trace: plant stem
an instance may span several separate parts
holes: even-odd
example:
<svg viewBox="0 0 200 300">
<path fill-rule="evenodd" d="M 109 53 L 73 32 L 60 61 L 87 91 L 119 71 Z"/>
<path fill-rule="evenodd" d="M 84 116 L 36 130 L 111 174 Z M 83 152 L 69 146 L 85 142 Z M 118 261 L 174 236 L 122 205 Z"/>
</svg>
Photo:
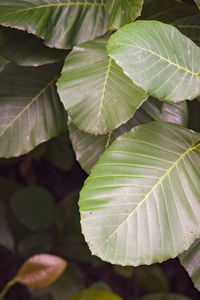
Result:
<svg viewBox="0 0 200 300">
<path fill-rule="evenodd" d="M 17 280 L 16 276 L 15 278 L 9 281 L 4 288 L 0 294 L 0 299 L 3 299 L 6 294 L 11 287 L 15 284 L 16 284 Z"/>
</svg>

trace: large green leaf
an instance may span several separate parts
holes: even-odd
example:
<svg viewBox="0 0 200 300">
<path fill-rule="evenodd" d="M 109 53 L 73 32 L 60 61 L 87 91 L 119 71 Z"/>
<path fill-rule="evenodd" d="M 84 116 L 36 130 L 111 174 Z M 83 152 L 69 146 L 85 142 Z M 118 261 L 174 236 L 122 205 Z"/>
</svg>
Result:
<svg viewBox="0 0 200 300">
<path fill-rule="evenodd" d="M 200 199 L 199 194 L 200 174 L 200 154 L 199 145 L 200 135 L 176 124 L 157 122 L 153 122 L 137 127 L 132 131 L 119 137 L 105 152 L 92 170 L 82 189 L 79 202 L 81 217 L 82 231 L 92 253 L 109 262 L 122 265 L 130 265 L 151 264 L 155 262 L 159 262 L 178 255 L 188 248 L 196 238 L 200 236 Z"/>
<path fill-rule="evenodd" d="M 122 300 L 122 298 L 118 296 L 117 295 L 110 292 L 101 290 L 85 289 L 67 298 L 66 300 L 78 300 L 76 299 L 83 300 L 103 300 L 101 299 L 108 300 Z"/>
<path fill-rule="evenodd" d="M 184 296 L 184 295 L 172 293 L 157 293 L 159 294 L 154 294 L 145 296 L 140 299 L 142 300 L 192 300 L 189 298 Z"/>
<path fill-rule="evenodd" d="M 199 47 L 200 45 L 200 16 L 198 15 L 199 16 L 194 16 L 182 18 L 175 21 L 173 24 L 175 26 L 184 34 L 194 41 Z"/>
<path fill-rule="evenodd" d="M 49 63 L 53 63 L 63 58 L 67 55 L 68 51 L 65 50 L 48 48 L 48 47 L 44 45 L 42 40 L 26 32 L 19 30 L 12 29 L 4 27 L 0 27 L 0 54 L 11 61 L 15 62 L 20 65 L 29 66 L 36 66 Z"/>
<path fill-rule="evenodd" d="M 58 135 L 66 129 L 66 113 L 56 91 L 55 82 L 59 74 L 61 66 L 59 65 L 54 65 L 42 66 L 37 68 L 31 67 L 19 67 L 11 63 L 6 65 L 0 75 L 0 156 L 5 157 L 18 156 L 31 150 L 39 144 L 53 137 Z"/>
<path fill-rule="evenodd" d="M 61 99 L 73 122 L 82 130 L 95 134 L 102 134 L 107 133 L 124 123 L 131 118 L 136 110 L 147 97 L 146 93 L 135 85 L 123 72 L 119 66 L 107 55 L 106 50 L 107 38 L 103 38 L 93 41 L 87 42 L 77 47 L 70 53 L 65 62 L 61 77 L 58 81 L 58 89 Z"/>
<path fill-rule="evenodd" d="M 199 13 L 198 9 L 194 6 L 189 5 L 186 3 L 181 3 L 181 1 L 173 0 L 162 1 L 158 0 L 151 0 L 153 1 L 149 1 L 149 3 L 145 4 L 143 9 L 142 12 L 142 18 L 148 20 L 156 20 L 168 23 L 173 21 L 179 18 L 198 14 Z"/>
<path fill-rule="evenodd" d="M 153 98 L 149 98 L 136 112 L 133 118 L 128 121 L 125 125 L 123 125 L 106 135 L 100 135 L 96 136 L 82 131 L 76 126 L 72 123 L 69 124 L 69 128 L 70 136 L 74 150 L 76 154 L 76 157 L 80 164 L 83 169 L 88 173 L 98 160 L 107 147 L 119 136 L 128 131 L 134 127 L 140 124 L 147 123 L 154 120 L 158 120 L 162 121 L 171 122 L 181 125 L 186 126 L 188 117 L 187 116 L 187 106 L 186 102 L 178 103 L 177 104 L 171 103 L 166 103 Z"/>
<path fill-rule="evenodd" d="M 200 291 L 200 239 L 197 239 L 192 245 L 189 249 L 179 256 L 180 261 L 181 263 L 189 274 L 196 288 Z"/>
<path fill-rule="evenodd" d="M 57 213 L 56 206 L 54 200 L 52 196 L 48 191 L 43 188 L 37 186 L 35 187 L 29 187 L 23 188 L 18 191 L 11 197 L 10 201 L 10 205 L 13 212 L 17 218 L 20 223 L 30 230 L 36 231 L 49 228 L 56 223 L 57 219 Z"/>
<path fill-rule="evenodd" d="M 51 47 L 61 48 L 65 48 L 69 49 L 73 46 L 87 40 L 91 40 L 98 36 L 103 35 L 107 29 L 107 16 L 105 12 L 105 0 L 59 0 L 61 1 L 53 0 L 45 1 L 47 0 L 0 0 L 0 24 L 13 27 L 21 30 L 25 30 L 42 38 L 45 39 L 45 44 Z"/>
<path fill-rule="evenodd" d="M 155 97 L 172 101 L 177 102 L 187 99 L 192 100 L 200 94 L 200 65 L 196 62 L 200 61 L 200 48 L 196 46 L 193 42 L 181 33 L 175 27 L 156 21 L 139 21 L 134 23 L 126 25 L 117 32 L 111 36 L 108 46 L 108 51 L 111 57 L 121 66 L 124 71 L 136 84 Z"/>
<path fill-rule="evenodd" d="M 126 24 L 129 23 L 133 22 L 135 19 L 141 15 L 142 8 L 143 4 L 143 0 L 107 0 L 106 3 L 106 9 L 108 12 L 110 16 L 109 25 L 109 29 L 117 29 Z"/>
</svg>

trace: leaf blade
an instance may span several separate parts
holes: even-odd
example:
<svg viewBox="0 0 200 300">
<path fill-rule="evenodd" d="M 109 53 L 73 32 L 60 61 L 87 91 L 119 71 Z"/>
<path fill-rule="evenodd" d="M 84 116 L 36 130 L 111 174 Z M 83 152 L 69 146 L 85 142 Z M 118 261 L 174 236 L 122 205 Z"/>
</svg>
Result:
<svg viewBox="0 0 200 300">
<path fill-rule="evenodd" d="M 92 171 L 85 183 L 80 195 L 79 205 L 81 216 L 82 231 L 92 253 L 111 263 L 126 265 L 132 265 L 149 264 L 162 261 L 175 256 L 187 249 L 199 234 L 198 214 L 200 214 L 198 201 L 199 193 L 197 187 L 199 181 L 196 168 L 190 160 L 194 158 L 194 165 L 198 164 L 199 149 L 194 143 L 199 140 L 200 135 L 173 124 L 167 123 L 153 122 L 148 124 L 136 127 L 134 131 L 119 137 L 103 155 Z M 188 166 L 195 185 L 191 187 L 190 177 L 181 176 L 185 169 L 185 164 Z M 187 229 L 182 221 L 183 215 L 187 221 Z"/>
<path fill-rule="evenodd" d="M 134 82 L 148 93 L 156 98 L 168 100 L 175 102 L 186 100 L 192 100 L 200 94 L 200 68 L 194 62 L 200 60 L 200 49 L 189 39 L 180 33 L 175 27 L 156 21 L 138 21 L 134 23 L 126 25 L 111 37 L 108 43 L 108 53 Z M 187 51 L 182 50 L 187 48 Z"/>
</svg>

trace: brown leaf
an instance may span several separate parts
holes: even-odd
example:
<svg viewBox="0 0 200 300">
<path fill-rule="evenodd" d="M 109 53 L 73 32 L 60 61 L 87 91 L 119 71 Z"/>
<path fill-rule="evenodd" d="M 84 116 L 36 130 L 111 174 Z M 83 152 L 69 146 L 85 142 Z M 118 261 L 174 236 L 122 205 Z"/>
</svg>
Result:
<svg viewBox="0 0 200 300">
<path fill-rule="evenodd" d="M 17 277 L 17 281 L 29 287 L 33 288 L 37 288 L 49 286 L 51 284 L 62 274 L 65 269 L 67 265 L 67 263 L 64 259 L 54 255 L 44 254 L 39 254 L 41 255 L 36 255 L 28 259 L 21 267 L 18 272 L 16 276 Z"/>
</svg>

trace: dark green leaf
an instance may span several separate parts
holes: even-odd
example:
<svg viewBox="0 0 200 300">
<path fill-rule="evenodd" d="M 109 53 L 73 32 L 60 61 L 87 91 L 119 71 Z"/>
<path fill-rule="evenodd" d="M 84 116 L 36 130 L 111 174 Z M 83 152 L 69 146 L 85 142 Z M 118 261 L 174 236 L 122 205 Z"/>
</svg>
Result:
<svg viewBox="0 0 200 300">
<path fill-rule="evenodd" d="M 179 256 L 180 261 L 181 263 L 189 274 L 196 288 L 200 291 L 200 239 L 199 239 L 195 241 L 189 249 Z"/>
<path fill-rule="evenodd" d="M 23 239 L 20 242 L 18 246 L 18 255 L 22 257 L 30 257 L 30 256 L 42 253 L 46 253 L 50 251 L 53 245 L 53 239 L 51 235 L 46 233 L 35 233 L 27 236 Z"/>
<path fill-rule="evenodd" d="M 0 202 L 0 246 L 3 246 L 11 250 L 14 250 L 14 246 L 15 242 L 14 243 L 14 238 L 9 228 L 6 213 L 6 207 L 4 203 Z"/>
<path fill-rule="evenodd" d="M 76 154 L 76 158 L 79 162 L 82 168 L 88 173 L 98 160 L 101 155 L 110 144 L 119 136 L 128 131 L 137 125 L 150 122 L 156 120 L 160 121 L 171 122 L 181 125 L 186 126 L 188 118 L 187 106 L 186 102 L 178 103 L 177 104 L 171 103 L 167 103 L 151 98 L 148 100 L 136 111 L 135 116 L 124 125 L 115 130 L 111 133 L 107 135 L 103 135 L 95 136 L 91 134 L 80 131 L 77 126 L 72 123 L 69 124 L 69 128 L 70 136 L 74 150 Z"/>
<path fill-rule="evenodd" d="M 139 282 L 139 284 L 142 289 L 143 290 L 150 293 L 157 292 L 167 292 L 169 289 L 169 285 L 167 279 L 164 274 L 162 270 L 160 265 L 156 264 L 157 265 L 145 266 L 141 266 L 137 268 L 136 269 L 136 275 Z"/>
<path fill-rule="evenodd" d="M 107 54 L 106 49 L 107 39 L 103 38 L 85 43 L 75 48 L 66 59 L 62 74 L 57 84 L 60 97 L 72 120 L 78 127 L 84 131 L 95 134 L 105 134 L 124 123 L 131 118 L 136 110 L 144 101 L 147 97 L 146 93 L 135 85 L 131 81 Z"/>
<path fill-rule="evenodd" d="M 133 22 L 135 19 L 141 15 L 142 8 L 143 4 L 143 0 L 107 0 L 106 3 L 106 9 L 108 13 L 110 16 L 109 25 L 109 29 L 117 29 L 126 24 L 129 23 Z"/>
<path fill-rule="evenodd" d="M 194 16 L 182 18 L 175 21 L 173 24 L 175 26 L 184 34 L 190 38 L 194 42 L 199 46 L 200 46 L 200 15 L 196 16 Z"/>
<path fill-rule="evenodd" d="M 174 0 L 161 1 L 159 0 L 152 0 L 154 1 L 149 1 L 144 7 L 142 11 L 142 19 L 151 20 L 156 20 L 168 23 L 173 21 L 179 18 L 189 16 L 196 15 L 199 13 L 198 9 L 194 6 L 189 5 L 186 3 L 181 3 L 180 1 Z"/>
<path fill-rule="evenodd" d="M 56 91 L 55 82 L 59 74 L 61 66 L 60 64 L 43 66 L 35 68 L 33 67 L 19 67 L 12 63 L 5 65 L 3 72 L 0 73 L 0 157 L 6 157 L 19 156 L 31 150 L 39 144 L 49 139 L 62 133 L 66 128 L 66 113 Z"/>
<path fill-rule="evenodd" d="M 22 30 L 25 30 L 42 38 L 45 39 L 45 44 L 50 47 L 70 49 L 75 45 L 85 41 L 94 39 L 95 37 L 103 35 L 106 32 L 108 23 L 108 17 L 105 12 L 105 0 L 80 0 L 60 0 L 59 2 L 56 0 L 49 0 L 48 2 L 44 0 L 25 0 L 21 1 L 17 0 L 0 0 L 0 24 Z"/>
<path fill-rule="evenodd" d="M 53 63 L 62 59 L 67 55 L 68 51 L 64 50 L 48 48 L 48 47 L 44 45 L 42 40 L 38 38 L 31 34 L 29 34 L 20 30 L 10 29 L 11 28 L 0 27 L 0 54 L 7 59 L 16 63 L 19 65 L 28 66 L 37 66 L 49 63 Z"/>
<path fill-rule="evenodd" d="M 169 258 L 175 257 L 187 249 L 199 235 L 200 229 L 199 223 L 200 217 L 199 197 L 200 171 L 200 152 L 199 147 L 200 135 L 182 127 L 171 123 L 152 122 L 148 124 L 138 126 L 132 131 L 119 137 L 106 151 L 92 170 L 80 194 L 79 204 L 81 216 L 82 231 L 92 253 L 109 262 L 122 265 L 132 265 L 151 264 L 155 262 L 161 262 Z"/>
<path fill-rule="evenodd" d="M 69 145 L 67 133 L 61 136 L 53 139 L 48 142 L 46 146 L 47 146 L 46 152 L 44 157 L 53 164 L 57 167 L 63 170 L 67 171 L 71 169 L 74 163 L 74 154 L 70 144 Z"/>
<path fill-rule="evenodd" d="M 56 223 L 57 217 L 57 213 L 55 204 L 53 198 L 49 192 L 43 188 L 35 186 L 37 187 L 30 187 L 24 188 L 18 191 L 11 197 L 10 202 L 11 208 L 13 212 L 16 216 L 19 221 L 30 230 L 39 230 L 46 229 Z"/>
<path fill-rule="evenodd" d="M 200 66 L 195 62 L 200 61 L 200 48 L 196 46 L 193 42 L 181 33 L 175 27 L 156 21 L 138 21 L 131 24 L 126 25 L 111 36 L 108 46 L 108 51 L 110 55 L 122 68 L 127 75 L 139 86 L 152 95 L 160 99 L 164 99 L 176 102 L 188 99 L 192 100 L 200 94 Z"/>
</svg>

